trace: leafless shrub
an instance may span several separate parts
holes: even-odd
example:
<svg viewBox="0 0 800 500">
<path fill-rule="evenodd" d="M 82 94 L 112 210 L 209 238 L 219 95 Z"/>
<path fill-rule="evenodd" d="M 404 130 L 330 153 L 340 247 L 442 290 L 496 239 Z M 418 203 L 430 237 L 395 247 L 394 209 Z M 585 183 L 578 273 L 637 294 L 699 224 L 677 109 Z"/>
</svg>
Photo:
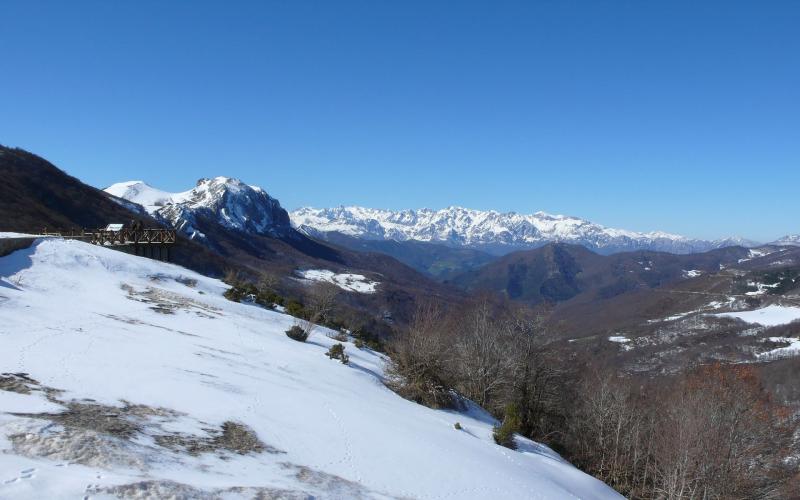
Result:
<svg viewBox="0 0 800 500">
<path fill-rule="evenodd" d="M 342 329 L 332 330 L 326 335 L 330 338 L 339 342 L 345 342 L 349 340 L 348 332 Z"/>
<path fill-rule="evenodd" d="M 234 286 L 238 285 L 241 281 L 241 273 L 235 269 L 229 268 L 224 271 L 224 274 L 222 280 L 225 283 L 229 285 Z"/>
<path fill-rule="evenodd" d="M 257 288 L 259 292 L 264 293 L 276 292 L 278 287 L 280 283 L 280 279 L 277 275 L 267 272 L 262 273 L 258 282 Z"/>
<path fill-rule="evenodd" d="M 307 337 L 316 330 L 319 325 L 329 320 L 330 315 L 334 308 L 339 289 L 335 285 L 325 282 L 317 282 L 310 286 L 307 292 L 306 303 L 304 307 L 305 317 L 296 319 L 294 324 L 304 330 Z"/>
</svg>

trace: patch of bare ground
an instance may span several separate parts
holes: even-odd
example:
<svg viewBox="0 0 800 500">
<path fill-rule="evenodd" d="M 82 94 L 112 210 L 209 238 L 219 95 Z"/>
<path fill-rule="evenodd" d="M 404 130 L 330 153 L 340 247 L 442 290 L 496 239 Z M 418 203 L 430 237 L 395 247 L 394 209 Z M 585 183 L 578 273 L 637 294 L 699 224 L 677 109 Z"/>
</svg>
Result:
<svg viewBox="0 0 800 500">
<path fill-rule="evenodd" d="M 160 282 L 167 281 L 171 280 L 184 285 L 190 288 L 196 288 L 198 281 L 195 279 L 183 276 L 171 276 L 161 273 L 149 275 L 150 280 L 154 282 Z"/>
<path fill-rule="evenodd" d="M 27 373 L 2 373 L 0 376 L 0 390 L 1 390 L 23 394 L 30 394 L 32 391 L 31 385 L 35 388 L 40 384 L 35 380 L 29 377 Z"/>
<path fill-rule="evenodd" d="M 374 496 L 370 490 L 359 484 L 328 473 L 323 472 L 306 467 L 288 463 L 284 463 L 282 466 L 293 473 L 295 478 L 302 483 L 330 493 L 331 497 L 338 498 L 361 499 L 373 498 Z"/>
<path fill-rule="evenodd" d="M 132 300 L 148 304 L 153 311 L 165 314 L 173 314 L 178 310 L 190 311 L 204 318 L 215 318 L 221 315 L 220 309 L 180 294 L 153 287 L 148 287 L 144 290 L 137 290 L 129 284 L 123 283 L 120 287 L 127 293 L 127 297 Z"/>
<path fill-rule="evenodd" d="M 178 482 L 163 480 L 152 480 L 101 488 L 95 487 L 86 491 L 90 494 L 108 494 L 126 500 L 165 499 L 220 500 L 224 499 L 239 498 L 251 500 L 307 500 L 318 499 L 327 497 L 301 491 L 264 487 L 234 487 L 222 489 L 205 490 Z"/>
<path fill-rule="evenodd" d="M 214 489 L 204 489 L 168 480 L 149 480 L 108 487 L 94 487 L 86 491 L 90 494 L 109 494 L 125 500 L 160 499 L 167 498 L 201 500 L 218 500 L 236 498 L 252 500 L 277 500 L 350 499 L 354 500 L 380 498 L 397 498 L 373 491 L 359 484 L 334 475 L 289 463 L 283 463 L 282 467 L 303 486 L 297 490 L 278 488 L 251 486 L 242 486 Z"/>
<path fill-rule="evenodd" d="M 132 444 L 128 441 L 97 431 L 61 426 L 49 422 L 37 425 L 35 420 L 21 421 L 11 428 L 13 432 L 7 436 L 12 446 L 13 453 L 23 456 L 34 457 L 104 468 L 117 465 L 143 471 L 147 469 L 151 454 L 144 446 Z"/>
<path fill-rule="evenodd" d="M 229 420 L 216 427 L 204 428 L 200 435 L 165 431 L 163 424 L 190 417 L 174 410 L 122 401 L 120 406 L 113 406 L 86 399 L 67 401 L 60 399 L 61 391 L 44 386 L 26 374 L 4 373 L 0 379 L 0 389 L 25 394 L 41 391 L 50 402 L 64 406 L 64 411 L 35 413 L 10 413 L 29 420 L 8 435 L 16 453 L 28 456 L 43 456 L 96 466 L 105 466 L 112 462 L 145 469 L 148 458 L 158 449 L 142 445 L 138 437 L 147 436 L 152 438 L 156 446 L 175 452 L 195 456 L 205 453 L 214 453 L 225 459 L 226 453 L 240 454 L 279 453 L 283 452 L 262 442 L 253 430 L 242 423 Z M 45 425 L 36 425 L 34 421 L 44 421 Z"/>
<path fill-rule="evenodd" d="M 241 423 L 226 420 L 219 429 L 204 429 L 206 436 L 174 433 L 155 436 L 156 443 L 163 447 L 176 451 L 184 452 L 193 455 L 226 451 L 242 455 L 252 453 L 266 452 L 271 453 L 285 453 L 277 449 L 267 445 L 260 441 L 252 429 Z"/>
</svg>

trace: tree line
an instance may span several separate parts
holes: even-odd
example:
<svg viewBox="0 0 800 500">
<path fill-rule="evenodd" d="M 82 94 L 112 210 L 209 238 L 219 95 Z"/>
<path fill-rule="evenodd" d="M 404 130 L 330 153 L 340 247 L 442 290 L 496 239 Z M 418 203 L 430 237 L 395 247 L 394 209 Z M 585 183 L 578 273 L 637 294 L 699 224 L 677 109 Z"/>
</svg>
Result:
<svg viewBox="0 0 800 500">
<path fill-rule="evenodd" d="M 578 359 L 549 340 L 540 318 L 528 310 L 480 299 L 460 309 L 447 312 L 433 303 L 420 306 L 408 330 L 388 344 L 391 360 L 386 383 L 401 396 L 433 408 L 458 407 L 461 396 L 476 402 L 503 422 L 494 430 L 497 443 L 514 448 L 514 432 L 550 445 L 573 463 L 632 499 L 713 499 L 800 498 L 797 410 L 776 402 L 761 384 L 756 365 L 702 364 L 675 376 L 634 377 L 607 366 L 592 366 L 590 360 Z"/>
</svg>

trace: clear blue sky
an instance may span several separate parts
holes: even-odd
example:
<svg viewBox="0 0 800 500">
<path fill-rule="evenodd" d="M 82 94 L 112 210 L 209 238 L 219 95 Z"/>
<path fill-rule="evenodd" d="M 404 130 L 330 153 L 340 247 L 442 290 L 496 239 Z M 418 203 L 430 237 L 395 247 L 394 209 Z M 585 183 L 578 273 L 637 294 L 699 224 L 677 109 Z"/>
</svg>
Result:
<svg viewBox="0 0 800 500">
<path fill-rule="evenodd" d="M 202 176 L 229 175 L 264 187 L 287 207 L 353 204 L 394 209 L 453 205 L 518 212 L 547 211 L 584 217 L 607 225 L 638 230 L 661 229 L 703 238 L 735 234 L 765 240 L 800 230 L 800 1 L 451 1 L 263 1 L 253 2 L 147 1 L 45 2 L 3 1 L 0 35 L 0 143 L 34 151 L 86 182 L 101 187 L 120 180 L 141 179 L 167 190 L 185 190 Z"/>
</svg>

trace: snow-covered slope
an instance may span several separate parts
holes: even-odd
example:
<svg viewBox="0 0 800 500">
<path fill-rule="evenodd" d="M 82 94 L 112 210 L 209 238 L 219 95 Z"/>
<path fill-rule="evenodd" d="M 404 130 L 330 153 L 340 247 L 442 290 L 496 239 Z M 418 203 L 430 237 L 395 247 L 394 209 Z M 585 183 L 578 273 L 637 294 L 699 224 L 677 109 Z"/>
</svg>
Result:
<svg viewBox="0 0 800 500">
<path fill-rule="evenodd" d="M 350 365 L 328 359 L 324 354 L 333 341 L 319 328 L 305 344 L 292 341 L 283 334 L 294 322 L 291 317 L 250 305 L 230 302 L 221 297 L 226 285 L 179 267 L 73 241 L 45 239 L 0 259 L 0 390 L 0 498 L 286 498 L 619 498 L 610 488 L 570 466 L 546 447 L 518 437 L 519 451 L 510 451 L 491 442 L 492 419 L 475 406 L 462 413 L 432 410 L 401 399 L 382 385 L 384 358 L 346 342 Z"/>
<path fill-rule="evenodd" d="M 753 242 L 737 238 L 714 241 L 699 240 L 662 232 L 643 233 L 610 228 L 578 218 L 541 212 L 530 215 L 473 210 L 457 207 L 435 210 L 428 209 L 395 211 L 364 208 L 351 206 L 326 209 L 302 208 L 291 212 L 292 223 L 304 232 L 321 236 L 329 232 L 337 232 L 357 238 L 402 241 L 413 240 L 507 251 L 522 248 L 532 248 L 552 242 L 562 242 L 579 244 L 603 253 L 644 249 L 666 251 L 674 253 L 693 253 L 733 245 L 751 246 Z"/>
<path fill-rule="evenodd" d="M 296 273 L 302 280 L 313 282 L 325 282 L 330 283 L 343 290 L 352 292 L 370 294 L 375 292 L 377 287 L 380 283 L 368 280 L 365 276 L 357 274 L 347 273 L 335 273 L 329 270 L 301 270 Z"/>
<path fill-rule="evenodd" d="M 736 318 L 748 323 L 754 323 L 766 326 L 775 326 L 788 324 L 794 321 L 800 320 L 800 307 L 786 306 L 773 304 L 756 310 L 741 311 L 715 314 L 716 316 L 725 317 Z"/>
<path fill-rule="evenodd" d="M 188 201 L 191 194 L 191 190 L 179 193 L 172 193 L 160 190 L 150 186 L 142 181 L 128 181 L 114 184 L 104 190 L 110 194 L 141 205 L 151 214 L 155 213 L 160 208 L 168 204 L 183 202 Z"/>
<path fill-rule="evenodd" d="M 143 206 L 148 213 L 193 237 L 203 237 L 202 231 L 198 227 L 198 219 L 203 218 L 219 223 L 226 228 L 259 234 L 280 234 L 291 230 L 288 214 L 280 205 L 278 201 L 270 196 L 261 188 L 248 185 L 237 179 L 225 177 L 217 177 L 213 179 L 200 179 L 195 187 L 185 192 L 171 193 L 154 188 L 141 181 L 131 181 L 114 184 L 104 190 L 115 197 Z"/>
<path fill-rule="evenodd" d="M 800 246 L 800 233 L 795 235 L 788 235 L 781 238 L 772 243 L 772 245 L 785 246 Z"/>
</svg>

